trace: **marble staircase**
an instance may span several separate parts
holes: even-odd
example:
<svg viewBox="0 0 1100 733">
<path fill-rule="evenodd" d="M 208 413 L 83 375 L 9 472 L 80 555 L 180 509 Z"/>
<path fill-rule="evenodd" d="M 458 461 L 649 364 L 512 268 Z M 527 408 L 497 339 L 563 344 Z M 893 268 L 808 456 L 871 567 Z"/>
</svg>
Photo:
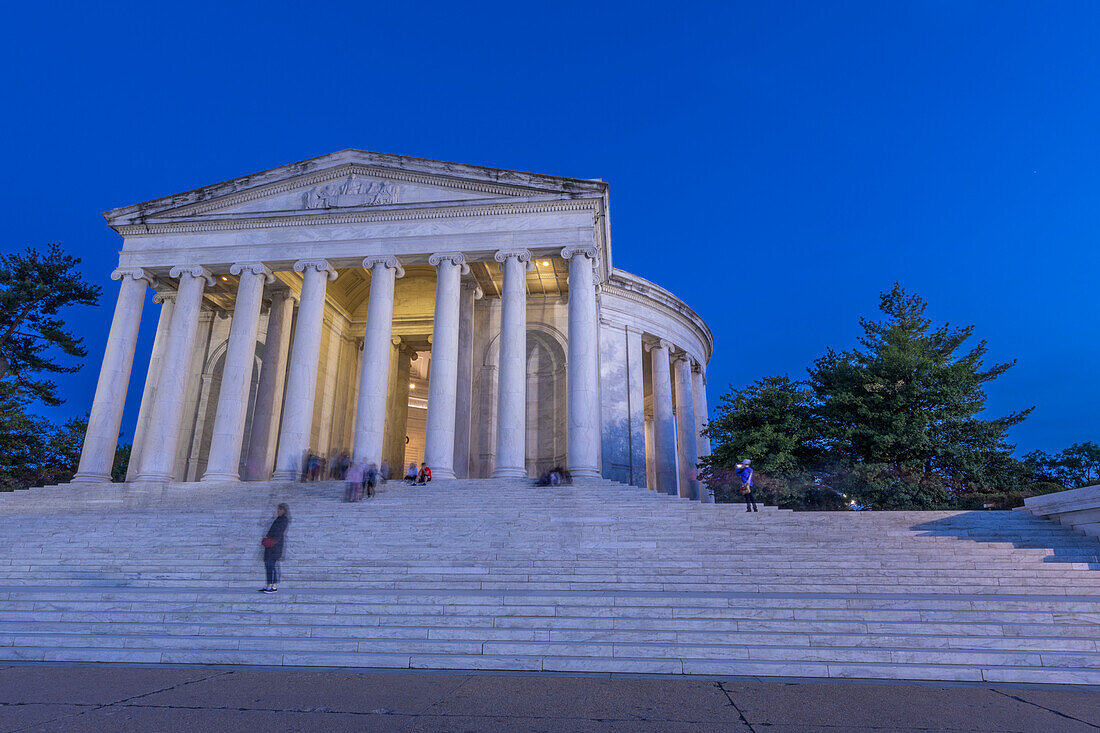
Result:
<svg viewBox="0 0 1100 733">
<path fill-rule="evenodd" d="M 1022 512 L 795 513 L 768 508 L 749 514 L 742 505 L 704 505 L 602 480 L 544 489 L 519 480 L 459 480 L 414 487 L 390 481 L 373 501 L 345 505 L 339 482 L 64 486 L 0 495 L 0 660 L 261 665 L 916 679 L 1100 684 L 1100 541 Z M 263 596 L 259 542 L 278 500 L 289 502 L 292 516 L 279 594 Z"/>
</svg>

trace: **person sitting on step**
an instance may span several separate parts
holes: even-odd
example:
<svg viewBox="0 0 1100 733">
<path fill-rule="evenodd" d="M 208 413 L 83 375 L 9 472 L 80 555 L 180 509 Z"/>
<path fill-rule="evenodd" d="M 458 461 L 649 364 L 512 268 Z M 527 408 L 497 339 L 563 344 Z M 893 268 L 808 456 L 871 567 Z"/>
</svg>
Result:
<svg viewBox="0 0 1100 733">
<path fill-rule="evenodd" d="M 419 473 L 418 473 L 416 482 L 419 484 L 426 484 L 432 480 L 431 469 L 422 461 Z"/>
</svg>

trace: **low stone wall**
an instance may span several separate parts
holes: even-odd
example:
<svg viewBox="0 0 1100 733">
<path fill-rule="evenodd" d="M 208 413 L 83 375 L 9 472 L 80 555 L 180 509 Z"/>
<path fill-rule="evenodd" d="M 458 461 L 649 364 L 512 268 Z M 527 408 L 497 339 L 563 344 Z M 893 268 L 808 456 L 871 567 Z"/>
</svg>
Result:
<svg viewBox="0 0 1100 733">
<path fill-rule="evenodd" d="M 1025 510 L 1034 515 L 1054 520 L 1093 536 L 1100 536 L 1100 483 L 1081 488 L 1050 494 L 1025 499 Z"/>
</svg>

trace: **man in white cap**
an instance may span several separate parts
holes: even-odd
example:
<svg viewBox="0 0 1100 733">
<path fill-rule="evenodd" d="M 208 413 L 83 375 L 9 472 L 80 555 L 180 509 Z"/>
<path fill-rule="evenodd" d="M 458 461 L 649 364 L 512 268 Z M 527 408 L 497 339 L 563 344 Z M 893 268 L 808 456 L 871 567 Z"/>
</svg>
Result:
<svg viewBox="0 0 1100 733">
<path fill-rule="evenodd" d="M 736 472 L 741 482 L 740 486 L 740 490 L 745 500 L 747 512 L 758 511 L 752 492 L 752 478 L 753 470 L 751 466 L 751 460 L 745 459 L 736 465 Z"/>
</svg>

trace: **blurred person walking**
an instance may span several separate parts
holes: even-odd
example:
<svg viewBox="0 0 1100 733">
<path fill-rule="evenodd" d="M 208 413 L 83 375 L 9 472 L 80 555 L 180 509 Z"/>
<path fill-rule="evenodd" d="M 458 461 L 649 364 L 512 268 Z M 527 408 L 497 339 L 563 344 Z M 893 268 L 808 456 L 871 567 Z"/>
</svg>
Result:
<svg viewBox="0 0 1100 733">
<path fill-rule="evenodd" d="M 364 466 L 362 462 L 354 463 L 347 469 L 346 476 L 346 490 L 345 501 L 350 502 L 359 501 L 362 485 L 364 478 Z"/>
<path fill-rule="evenodd" d="M 375 495 L 375 487 L 379 477 L 378 469 L 376 463 L 370 463 L 365 472 L 367 498 L 372 499 Z"/>
</svg>

